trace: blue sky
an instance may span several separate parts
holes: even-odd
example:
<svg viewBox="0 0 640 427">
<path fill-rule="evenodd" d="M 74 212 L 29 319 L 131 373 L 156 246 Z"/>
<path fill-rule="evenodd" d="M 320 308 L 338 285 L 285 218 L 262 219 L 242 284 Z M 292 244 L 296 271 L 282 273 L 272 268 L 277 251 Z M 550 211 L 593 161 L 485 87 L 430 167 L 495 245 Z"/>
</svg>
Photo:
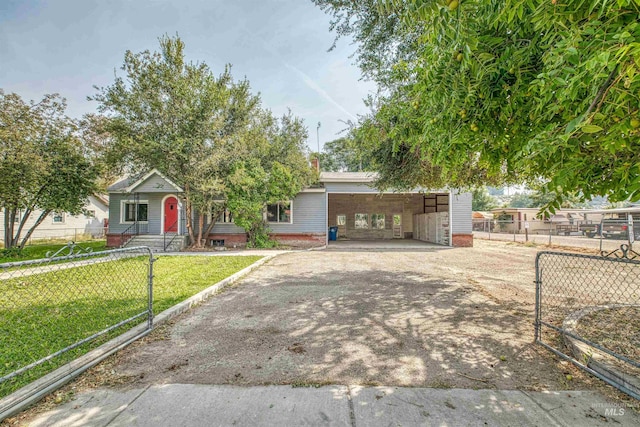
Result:
<svg viewBox="0 0 640 427">
<path fill-rule="evenodd" d="M 94 85 L 103 86 L 111 84 L 123 61 L 125 51 L 158 50 L 158 36 L 178 34 L 186 44 L 186 54 L 189 60 L 206 62 L 216 74 L 223 70 L 224 64 L 231 63 L 233 76 L 238 79 L 246 76 L 255 92 L 260 92 L 265 107 L 280 115 L 290 108 L 294 114 L 304 119 L 309 129 L 308 144 L 312 150 L 317 150 L 316 133 L 317 122 L 321 122 L 320 144 L 336 138 L 345 125 L 339 121 L 353 120 L 367 111 L 361 99 L 376 88 L 372 83 L 360 81 L 360 73 L 350 56 L 356 48 L 346 40 L 340 40 L 336 49 L 328 53 L 335 35 L 329 32 L 329 18 L 309 0 L 60 0 L 53 1 L 19 0 L 0 0 L 0 87 L 7 92 L 16 92 L 26 100 L 41 98 L 46 93 L 58 92 L 68 100 L 68 115 L 76 118 L 95 110 L 96 104 L 85 99 L 95 93 Z"/>
</svg>

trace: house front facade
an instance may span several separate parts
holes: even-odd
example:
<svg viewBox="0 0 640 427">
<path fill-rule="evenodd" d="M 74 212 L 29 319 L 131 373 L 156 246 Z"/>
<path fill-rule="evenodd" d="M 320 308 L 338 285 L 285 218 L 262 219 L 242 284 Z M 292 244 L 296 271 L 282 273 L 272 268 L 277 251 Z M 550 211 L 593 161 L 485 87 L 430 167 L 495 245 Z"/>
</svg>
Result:
<svg viewBox="0 0 640 427">
<path fill-rule="evenodd" d="M 472 246 L 471 194 L 451 190 L 396 192 L 380 192 L 373 184 L 376 177 L 373 173 L 336 173 L 322 172 L 317 185 L 304 189 L 292 199 L 265 206 L 264 215 L 272 238 L 283 244 L 298 246 L 321 246 L 329 244 L 329 227 L 336 227 L 338 239 L 365 240 L 415 239 L 449 246 Z M 153 171 L 137 180 L 123 180 L 110 187 L 110 217 L 108 239 L 108 246 L 119 246 L 132 234 L 162 235 L 168 233 L 186 234 L 185 215 L 182 202 L 182 188 L 157 171 Z M 247 240 L 245 231 L 234 223 L 232 213 L 226 211 L 216 218 L 214 227 L 206 238 L 206 245 L 216 246 L 239 247 L 246 245 Z M 215 218 L 206 216 L 204 228 Z"/>
<path fill-rule="evenodd" d="M 184 205 L 182 201 L 184 190 L 170 179 L 155 169 L 138 179 L 125 178 L 108 187 L 109 196 L 109 225 L 107 235 L 107 247 L 118 247 L 123 245 L 134 236 L 141 235 L 162 236 L 168 234 L 175 234 L 182 235 L 186 234 L 186 226 Z"/>
</svg>

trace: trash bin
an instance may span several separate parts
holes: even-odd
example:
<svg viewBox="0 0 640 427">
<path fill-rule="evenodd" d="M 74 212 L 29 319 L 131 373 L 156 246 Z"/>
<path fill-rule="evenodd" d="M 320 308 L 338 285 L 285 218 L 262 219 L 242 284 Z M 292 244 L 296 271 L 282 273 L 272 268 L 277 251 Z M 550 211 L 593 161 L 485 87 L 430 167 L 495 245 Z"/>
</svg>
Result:
<svg viewBox="0 0 640 427">
<path fill-rule="evenodd" d="M 333 227 L 329 227 L 329 241 L 336 241 L 337 239 L 338 227 L 336 226 L 331 226 Z"/>
</svg>

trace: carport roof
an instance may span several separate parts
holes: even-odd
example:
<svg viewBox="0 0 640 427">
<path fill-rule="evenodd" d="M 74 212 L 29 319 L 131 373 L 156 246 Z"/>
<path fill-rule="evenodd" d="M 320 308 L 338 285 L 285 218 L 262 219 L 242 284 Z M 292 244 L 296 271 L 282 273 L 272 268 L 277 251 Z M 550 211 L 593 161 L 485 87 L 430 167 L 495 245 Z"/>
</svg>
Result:
<svg viewBox="0 0 640 427">
<path fill-rule="evenodd" d="M 378 178 L 378 174 L 374 172 L 321 172 L 319 180 L 322 182 L 349 182 L 366 183 L 370 183 L 374 182 Z"/>
</svg>

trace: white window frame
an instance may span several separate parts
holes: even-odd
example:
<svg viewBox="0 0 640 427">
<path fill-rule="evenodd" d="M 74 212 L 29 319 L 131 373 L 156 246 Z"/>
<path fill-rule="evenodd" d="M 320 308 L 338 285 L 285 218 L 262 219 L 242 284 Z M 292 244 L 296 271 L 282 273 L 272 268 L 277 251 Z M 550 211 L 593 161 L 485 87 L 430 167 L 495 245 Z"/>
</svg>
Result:
<svg viewBox="0 0 640 427">
<path fill-rule="evenodd" d="M 216 223 L 223 224 L 234 224 L 233 214 L 231 212 L 228 208 L 225 208 L 223 212 L 221 212 L 216 221 Z M 224 218 L 221 222 L 220 217 Z M 226 221 L 227 218 L 231 220 Z"/>
<path fill-rule="evenodd" d="M 224 212 L 222 214 L 223 216 L 228 213 L 229 216 L 231 216 L 231 221 L 227 222 L 221 221 L 219 221 L 219 216 L 215 218 L 215 223 L 218 224 L 234 224 L 233 216 L 230 210 L 225 206 Z M 213 214 L 214 213 L 210 212 L 209 213 L 206 219 L 207 219 L 207 225 L 214 221 Z M 214 203 L 223 204 L 227 205 L 225 204 L 227 203 L 223 200 L 214 200 Z"/>
<path fill-rule="evenodd" d="M 293 224 L 294 219 L 293 216 L 293 200 L 290 200 L 286 201 L 282 201 L 277 203 L 269 204 L 265 206 L 264 215 L 264 219 L 270 224 Z M 283 203 L 289 203 L 290 214 L 289 217 L 289 222 L 280 222 L 279 220 L 280 216 L 279 214 L 281 205 Z M 270 205 L 277 205 L 278 207 L 278 211 L 276 217 L 278 221 L 268 221 L 267 216 L 267 206 L 269 206 Z"/>
<path fill-rule="evenodd" d="M 347 214 L 339 214 L 337 215 L 336 216 L 336 225 L 346 227 L 347 222 L 346 215 Z M 343 219 L 342 224 L 340 220 L 340 219 L 342 218 Z"/>
<path fill-rule="evenodd" d="M 120 213 L 120 224 L 132 224 L 136 221 L 125 221 L 125 204 L 135 204 L 139 205 L 146 204 L 147 206 L 147 221 L 138 221 L 138 223 L 143 224 L 147 224 L 149 215 L 149 204 L 148 200 L 141 200 L 137 201 L 127 200 L 121 200 Z M 137 211 L 136 214 L 137 217 Z"/>
<path fill-rule="evenodd" d="M 378 213 L 376 214 L 372 214 L 370 215 L 370 219 L 371 229 L 378 230 L 384 230 L 386 227 L 386 216 L 387 215 Z M 380 220 L 378 219 L 382 219 L 383 223 L 383 227 L 382 228 L 378 227 L 377 220 Z M 374 219 L 375 216 L 375 221 Z"/>
<path fill-rule="evenodd" d="M 371 228 L 370 221 L 370 214 L 366 213 L 354 213 L 354 229 L 361 230 L 369 229 Z M 361 215 L 366 216 L 366 220 L 367 226 L 365 227 L 359 227 L 358 225 L 359 223 L 357 219 L 356 215 Z"/>
<path fill-rule="evenodd" d="M 66 221 L 66 216 L 64 212 L 60 213 L 54 213 L 56 212 L 52 213 L 52 224 L 64 224 Z M 60 221 L 56 221 L 56 217 L 58 216 L 62 219 Z"/>
</svg>

